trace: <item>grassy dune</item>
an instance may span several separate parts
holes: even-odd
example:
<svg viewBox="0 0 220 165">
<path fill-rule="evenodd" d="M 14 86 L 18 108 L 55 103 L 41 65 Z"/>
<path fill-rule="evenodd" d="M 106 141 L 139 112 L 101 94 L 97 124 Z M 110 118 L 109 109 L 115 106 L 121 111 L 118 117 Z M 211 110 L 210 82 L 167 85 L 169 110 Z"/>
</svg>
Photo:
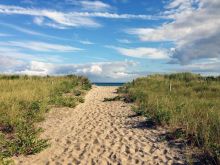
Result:
<svg viewBox="0 0 220 165">
<path fill-rule="evenodd" d="M 87 78 L 75 76 L 55 77 L 40 77 L 32 76 L 34 77 L 22 76 L 9 76 L 1 75 L 0 78 L 0 158 L 2 162 L 6 163 L 5 158 L 15 155 L 24 154 L 32 154 L 36 153 L 40 151 L 44 148 L 48 146 L 47 140 L 38 138 L 38 135 L 41 130 L 35 127 L 35 123 L 43 120 L 45 112 L 46 112 L 53 106 L 58 106 L 75 107 L 78 103 L 83 102 L 83 95 L 85 91 L 90 89 L 91 85 Z"/>
<path fill-rule="evenodd" d="M 180 74 L 160 75 L 154 75 L 142 78 L 139 78 L 130 83 L 125 84 L 123 87 L 119 88 L 119 93 L 123 93 L 126 99 L 134 101 L 135 103 L 134 111 L 138 114 L 146 116 L 150 120 L 157 124 L 169 126 L 172 130 L 180 130 L 177 136 L 188 140 L 192 144 L 197 145 L 202 148 L 204 152 L 208 153 L 216 157 L 220 158 L 220 77 L 215 78 L 213 77 L 202 77 L 198 75 L 187 73 L 178 73 Z"/>
</svg>

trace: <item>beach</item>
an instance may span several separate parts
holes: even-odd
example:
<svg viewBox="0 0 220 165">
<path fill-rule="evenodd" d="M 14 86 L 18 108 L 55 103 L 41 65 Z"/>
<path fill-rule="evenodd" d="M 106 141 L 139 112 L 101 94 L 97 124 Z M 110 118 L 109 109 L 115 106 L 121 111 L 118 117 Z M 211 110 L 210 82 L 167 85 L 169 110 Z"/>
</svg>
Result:
<svg viewBox="0 0 220 165">
<path fill-rule="evenodd" d="M 158 164 L 173 164 L 175 163 L 184 164 L 184 157 L 182 151 L 178 148 L 169 146 L 165 141 L 162 142 L 156 141 L 160 134 L 166 131 L 162 128 L 158 128 L 156 129 L 144 127 L 145 126 L 140 124 L 145 122 L 145 117 L 135 116 L 134 112 L 131 111 L 131 104 L 125 103 L 122 101 L 103 102 L 104 98 L 109 98 L 117 96 L 116 91 L 117 87 L 99 86 L 93 86 L 93 88 L 89 91 L 85 97 L 85 102 L 74 108 L 54 108 L 50 110 L 45 119 L 39 126 L 43 128 L 44 131 L 40 137 L 50 139 L 51 146 L 36 155 L 13 157 L 15 164 L 30 165 L 57 164 L 55 165 L 64 164 L 80 164 L 84 165 L 95 164 L 101 165 L 114 164 L 130 165 L 139 164 L 153 165 Z"/>
</svg>

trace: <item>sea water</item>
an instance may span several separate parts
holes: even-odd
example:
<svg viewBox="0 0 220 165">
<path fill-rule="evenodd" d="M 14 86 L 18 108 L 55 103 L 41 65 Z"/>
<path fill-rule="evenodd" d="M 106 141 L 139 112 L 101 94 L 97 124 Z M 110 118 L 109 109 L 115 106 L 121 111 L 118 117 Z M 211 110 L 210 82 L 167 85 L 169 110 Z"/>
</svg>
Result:
<svg viewBox="0 0 220 165">
<path fill-rule="evenodd" d="M 99 86 L 121 86 L 125 83 L 119 83 L 121 82 L 115 83 L 103 83 L 99 82 L 95 82 L 92 84 Z"/>
</svg>

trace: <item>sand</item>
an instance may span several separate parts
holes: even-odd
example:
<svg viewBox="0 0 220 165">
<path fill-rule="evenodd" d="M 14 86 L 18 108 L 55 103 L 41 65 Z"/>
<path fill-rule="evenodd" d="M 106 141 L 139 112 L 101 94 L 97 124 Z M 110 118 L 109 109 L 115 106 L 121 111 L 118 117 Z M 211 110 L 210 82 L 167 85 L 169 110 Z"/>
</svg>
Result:
<svg viewBox="0 0 220 165">
<path fill-rule="evenodd" d="M 103 102 L 104 98 L 107 97 L 107 98 L 116 96 L 115 91 L 117 87 L 101 87 L 93 86 L 93 90 L 89 91 L 85 98 L 85 102 L 79 105 L 75 108 L 57 108 L 53 109 L 48 113 L 45 121 L 40 124 L 45 131 L 42 133 L 42 137 L 50 139 L 51 146 L 36 155 L 14 157 L 14 159 L 16 164 L 28 165 L 61 164 L 78 164 L 87 165 L 94 164 L 101 165 L 120 164 L 127 165 L 144 164 L 148 165 L 165 164 L 171 164 L 176 163 L 183 164 L 183 160 L 180 149 L 173 147 L 169 147 L 166 142 L 158 142 L 157 139 L 158 135 L 164 131 L 162 128 L 156 129 L 146 128 L 140 124 L 146 120 L 142 117 L 135 117 L 133 112 L 131 110 L 131 105 L 121 101 Z"/>
</svg>

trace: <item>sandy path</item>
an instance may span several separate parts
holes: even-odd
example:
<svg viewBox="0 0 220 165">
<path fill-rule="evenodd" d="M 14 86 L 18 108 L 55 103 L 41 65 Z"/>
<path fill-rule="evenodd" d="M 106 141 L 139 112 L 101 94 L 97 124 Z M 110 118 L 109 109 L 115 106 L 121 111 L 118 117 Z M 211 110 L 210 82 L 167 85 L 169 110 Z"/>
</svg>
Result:
<svg viewBox="0 0 220 165">
<path fill-rule="evenodd" d="M 132 164 L 146 164 L 148 165 L 181 163 L 180 156 L 178 149 L 170 148 L 164 143 L 159 143 L 155 140 L 160 131 L 162 130 L 146 129 L 135 127 L 134 128 L 132 123 L 143 120 L 139 117 L 127 117 L 133 114 L 130 110 L 130 105 L 119 101 L 111 102 L 103 102 L 104 97 L 112 97 L 116 95 L 114 92 L 117 87 L 94 87 L 87 95 L 85 99 L 85 103 L 78 105 L 75 109 L 67 108 L 57 109 L 50 111 L 46 120 L 41 124 L 45 131 L 42 136 L 51 139 L 51 147 L 50 147 L 38 154 L 26 157 L 21 156 L 15 159 L 16 164 L 26 164 L 30 165 L 53 164 L 59 165 L 60 164 L 80 164 L 84 165 L 95 164 L 103 165 L 114 164 L 121 164 L 125 165 Z"/>
</svg>

